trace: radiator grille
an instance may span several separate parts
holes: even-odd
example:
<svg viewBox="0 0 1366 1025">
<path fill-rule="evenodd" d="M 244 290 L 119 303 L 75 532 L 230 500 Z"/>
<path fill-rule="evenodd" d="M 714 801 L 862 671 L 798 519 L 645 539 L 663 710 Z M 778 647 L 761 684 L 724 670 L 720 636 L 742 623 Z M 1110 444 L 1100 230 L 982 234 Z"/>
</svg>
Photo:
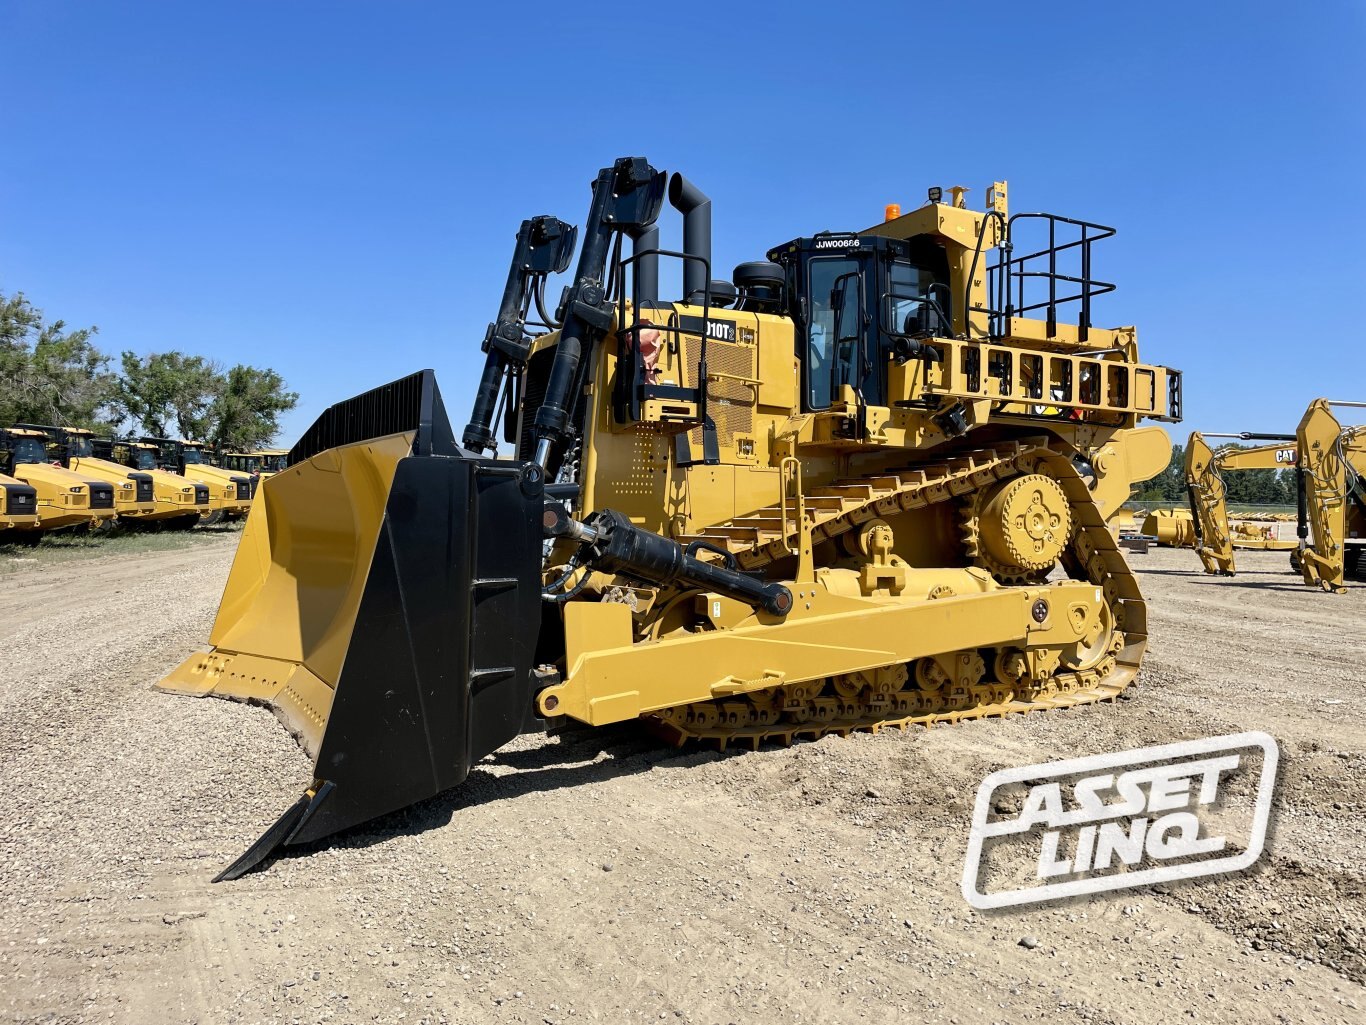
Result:
<svg viewBox="0 0 1366 1025">
<path fill-rule="evenodd" d="M 752 435 L 754 427 L 755 386 L 733 379 L 711 380 L 707 393 L 709 414 L 716 425 L 718 445 L 729 446 L 736 435 Z M 708 372 L 713 375 L 720 374 L 749 379 L 756 377 L 756 349 L 754 345 L 710 340 L 707 346 Z M 698 337 L 683 335 L 683 371 L 686 387 L 697 387 L 696 375 L 701 343 Z M 702 435 L 699 427 L 690 433 L 689 439 L 694 451 L 701 452 Z"/>
</svg>

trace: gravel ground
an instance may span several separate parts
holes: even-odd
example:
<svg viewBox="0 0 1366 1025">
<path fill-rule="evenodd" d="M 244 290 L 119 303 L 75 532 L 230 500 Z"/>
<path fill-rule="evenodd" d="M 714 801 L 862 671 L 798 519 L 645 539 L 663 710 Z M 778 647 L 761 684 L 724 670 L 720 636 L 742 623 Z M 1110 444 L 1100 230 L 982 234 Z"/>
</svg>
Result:
<svg viewBox="0 0 1366 1025">
<path fill-rule="evenodd" d="M 206 637 L 236 539 L 210 536 L 191 548 L 21 568 L 0 578 L 0 708 L 0 1013 L 13 1022 L 893 1022 L 1359 1022 L 1366 1020 L 1365 745 L 1359 726 L 1366 674 L 1366 586 L 1339 598 L 1306 591 L 1287 574 L 1285 553 L 1240 553 L 1237 580 L 1203 577 L 1188 551 L 1135 556 L 1153 621 L 1150 652 L 1135 701 L 905 734 L 862 735 L 746 754 L 661 750 L 630 727 L 566 742 L 527 737 L 483 763 L 464 787 L 228 885 L 208 881 L 300 793 L 310 766 L 267 710 L 154 693 L 149 686 Z M 1042 908 L 983 913 L 968 908 L 958 890 L 974 791 L 985 774 L 1000 767 L 1256 728 L 1278 737 L 1284 758 L 1272 843 L 1260 866 L 1242 876 L 1105 895 Z"/>
</svg>

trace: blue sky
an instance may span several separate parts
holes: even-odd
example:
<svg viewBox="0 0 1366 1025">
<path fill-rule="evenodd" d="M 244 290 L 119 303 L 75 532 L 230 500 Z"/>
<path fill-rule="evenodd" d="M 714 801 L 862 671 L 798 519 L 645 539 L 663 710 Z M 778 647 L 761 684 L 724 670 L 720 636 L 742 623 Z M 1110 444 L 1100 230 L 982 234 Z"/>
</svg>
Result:
<svg viewBox="0 0 1366 1025">
<path fill-rule="evenodd" d="M 454 421 L 464 423 L 481 359 L 477 346 L 496 309 L 517 224 L 537 212 L 582 222 L 594 172 L 618 155 L 647 155 L 659 168 L 683 171 L 715 199 L 715 264 L 722 270 L 797 235 L 876 223 L 886 202 L 919 205 L 929 185 L 969 184 L 973 206 L 993 178 L 1008 178 L 1013 211 L 1035 208 L 1113 224 L 1120 234 L 1097 250 L 1095 273 L 1120 285 L 1096 307 L 1097 324 L 1137 324 L 1144 358 L 1186 370 L 1187 428 L 1291 430 L 1311 397 L 1366 398 L 1362 178 L 1366 160 L 1366 91 L 1360 79 L 1366 12 L 1361 4 L 720 4 L 124 3 L 0 2 L 6 54 L 0 65 L 0 112 L 8 144 L 0 169 L 0 292 L 19 291 L 71 325 L 97 324 L 107 352 L 181 350 L 278 369 L 302 397 L 281 438 L 290 442 L 325 405 L 427 365 L 436 368 Z M 677 216 L 664 216 L 665 243 L 677 241 Z"/>
</svg>

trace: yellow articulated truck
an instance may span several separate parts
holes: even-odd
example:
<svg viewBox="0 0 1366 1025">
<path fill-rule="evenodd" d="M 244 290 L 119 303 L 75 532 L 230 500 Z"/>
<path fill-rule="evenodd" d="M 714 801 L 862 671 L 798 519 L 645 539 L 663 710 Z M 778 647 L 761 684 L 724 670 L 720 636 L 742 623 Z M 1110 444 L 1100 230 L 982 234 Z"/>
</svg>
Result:
<svg viewBox="0 0 1366 1025">
<path fill-rule="evenodd" d="M 142 437 L 140 442 L 158 447 L 160 466 L 166 470 L 209 485 L 211 512 L 205 520 L 206 524 L 245 517 L 251 508 L 253 490 L 250 476 L 212 465 L 207 459 L 203 442 L 150 437 Z"/>
<path fill-rule="evenodd" d="M 1133 683 L 1147 644 L 1146 604 L 1109 526 L 1132 488 L 1167 465 L 1171 440 L 1148 420 L 1180 419 L 1181 373 L 1140 359 L 1135 328 L 1094 326 L 1091 301 L 1114 287 L 1093 276 L 1093 250 L 1113 229 L 1056 214 L 1008 213 L 1004 182 L 992 185 L 983 211 L 967 208 L 963 189 L 932 189 L 925 205 L 861 229 L 795 237 L 736 267 L 730 282 L 712 278 L 709 199 L 691 182 L 628 156 L 598 172 L 583 232 L 546 215 L 522 222 L 498 314 L 484 338 L 485 363 L 468 426 L 456 435 L 429 370 L 330 407 L 301 438 L 251 510 L 207 650 L 191 654 L 159 687 L 270 705 L 316 760 L 302 796 L 221 878 L 238 876 L 282 846 L 307 843 L 459 785 L 475 762 L 524 731 L 641 720 L 669 741 L 745 746 L 1074 706 L 1117 698 Z M 654 225 L 666 195 L 683 216 L 683 253 L 661 251 Z M 682 261 L 683 298 L 659 298 L 660 260 Z M 544 305 L 546 277 L 567 270 L 578 247 L 577 263 L 557 310 Z M 546 327 L 533 334 L 526 318 L 533 306 Z"/>
<path fill-rule="evenodd" d="M 180 530 L 194 528 L 215 509 L 210 486 L 161 469 L 159 465 L 159 450 L 157 446 L 129 439 L 93 439 L 92 450 L 94 457 L 145 475 L 152 483 L 152 494 L 158 510 L 147 521 L 159 529 Z"/>
<path fill-rule="evenodd" d="M 0 473 L 0 544 L 34 544 L 39 538 L 36 489 L 13 477 Z"/>
<path fill-rule="evenodd" d="M 284 470 L 287 464 L 288 449 L 260 449 L 252 453 L 260 459 L 260 473 L 264 479 Z"/>
<path fill-rule="evenodd" d="M 227 469 L 235 472 L 249 474 L 252 479 L 252 494 L 255 495 L 260 483 L 284 469 L 288 450 L 272 449 L 262 449 L 243 453 L 225 453 L 222 458 L 222 465 Z"/>
<path fill-rule="evenodd" d="M 34 489 L 36 496 L 38 527 L 42 532 L 99 528 L 111 522 L 116 514 L 113 485 L 67 469 L 53 462 L 47 450 L 47 436 L 41 431 L 19 427 L 0 428 L 0 472 L 17 479 Z"/>
<path fill-rule="evenodd" d="M 24 428 L 43 433 L 47 440 L 47 451 L 50 459 L 68 469 L 92 480 L 101 480 L 113 486 L 116 518 L 122 526 L 159 519 L 169 515 L 156 503 L 152 480 L 148 474 L 132 470 L 111 461 L 95 458 L 93 454 L 94 432 L 85 429 L 47 425 L 23 424 Z"/>
</svg>

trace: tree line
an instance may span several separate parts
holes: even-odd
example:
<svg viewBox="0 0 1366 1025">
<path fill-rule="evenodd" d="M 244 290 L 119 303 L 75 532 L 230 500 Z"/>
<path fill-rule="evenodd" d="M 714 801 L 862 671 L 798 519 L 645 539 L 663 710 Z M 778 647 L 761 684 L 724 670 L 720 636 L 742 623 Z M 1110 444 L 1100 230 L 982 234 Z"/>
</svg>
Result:
<svg viewBox="0 0 1366 1025">
<path fill-rule="evenodd" d="M 1294 505 L 1296 501 L 1296 483 L 1293 469 L 1276 470 L 1267 468 L 1227 472 L 1222 475 L 1226 490 L 1226 502 L 1238 504 L 1273 505 Z M 1148 481 L 1136 485 L 1133 502 L 1186 502 L 1188 497 L 1184 473 L 1184 446 L 1178 443 L 1173 445 L 1171 460 L 1162 473 Z M 1250 445 L 1238 445 L 1239 449 L 1254 447 Z"/>
<path fill-rule="evenodd" d="M 8 295 L 0 291 L 0 425 L 23 423 L 85 428 L 104 434 L 131 432 L 163 437 L 172 435 L 205 442 L 218 452 L 251 450 L 269 444 L 279 431 L 279 416 L 297 405 L 298 396 L 276 371 L 239 364 L 227 366 L 204 357 L 175 350 L 140 356 L 130 351 L 122 352 L 117 365 L 93 343 L 98 327 L 71 329 L 60 319 L 50 320 L 20 292 Z"/>
</svg>

